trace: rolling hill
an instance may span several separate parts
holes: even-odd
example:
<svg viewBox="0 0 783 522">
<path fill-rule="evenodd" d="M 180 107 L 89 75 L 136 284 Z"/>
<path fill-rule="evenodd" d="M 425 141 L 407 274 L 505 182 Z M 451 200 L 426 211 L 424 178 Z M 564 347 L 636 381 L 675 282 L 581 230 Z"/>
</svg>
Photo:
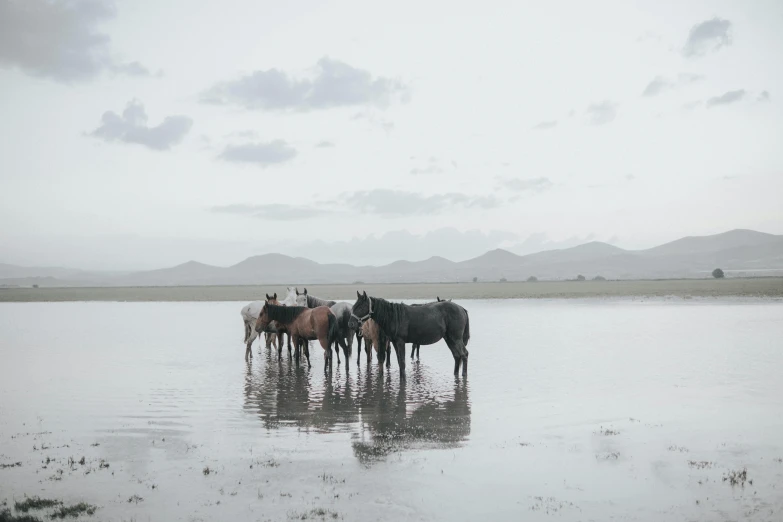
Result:
<svg viewBox="0 0 783 522">
<path fill-rule="evenodd" d="M 0 284 L 29 285 L 33 277 L 43 286 L 86 286 L 90 285 L 141 286 L 352 283 L 358 280 L 368 283 L 439 282 L 471 281 L 475 276 L 482 281 L 524 280 L 531 276 L 541 279 L 573 279 L 580 273 L 589 279 L 597 275 L 612 279 L 677 278 L 706 277 L 715 267 L 720 267 L 729 274 L 736 273 L 763 275 L 783 273 L 783 236 L 747 230 L 733 230 L 722 234 L 684 238 L 645 250 L 625 250 L 602 242 L 591 242 L 573 247 L 521 256 L 502 249 L 495 249 L 473 259 L 456 262 L 437 256 L 418 262 L 398 261 L 382 266 L 355 266 L 347 264 L 321 264 L 305 258 L 274 254 L 253 256 L 229 267 L 219 267 L 192 261 L 168 268 L 124 274 L 88 272 L 61 268 L 28 268 L 0 264 Z"/>
</svg>

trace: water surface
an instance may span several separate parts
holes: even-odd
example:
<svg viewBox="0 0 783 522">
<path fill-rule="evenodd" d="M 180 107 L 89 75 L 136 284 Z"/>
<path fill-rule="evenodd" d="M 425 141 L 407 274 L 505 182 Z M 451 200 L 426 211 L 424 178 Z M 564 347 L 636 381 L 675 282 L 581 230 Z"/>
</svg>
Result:
<svg viewBox="0 0 783 522">
<path fill-rule="evenodd" d="M 783 514 L 783 303 L 760 300 L 622 300 L 463 301 L 471 316 L 470 373 L 466 380 L 452 376 L 453 360 L 444 343 L 422 347 L 420 362 L 408 363 L 408 380 L 401 385 L 396 366 L 382 374 L 353 358 L 324 375 L 322 349 L 313 343 L 311 370 L 255 345 L 253 362 L 245 364 L 239 310 L 246 303 L 32 303 L 0 305 L 0 464 L 22 462 L 20 467 L 0 469 L 0 501 L 34 495 L 97 503 L 99 520 L 284 520 L 306 516 L 357 520 L 475 520 L 489 513 L 494 520 L 780 520 Z M 744 468 L 751 483 L 732 486 L 722 477 Z"/>
</svg>

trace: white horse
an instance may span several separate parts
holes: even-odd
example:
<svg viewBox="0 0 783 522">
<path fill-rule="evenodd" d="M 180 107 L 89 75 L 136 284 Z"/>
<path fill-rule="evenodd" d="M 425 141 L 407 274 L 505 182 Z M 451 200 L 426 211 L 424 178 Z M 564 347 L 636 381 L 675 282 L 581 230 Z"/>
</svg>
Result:
<svg viewBox="0 0 783 522">
<path fill-rule="evenodd" d="M 260 314 L 265 301 L 262 300 L 258 301 L 254 301 L 244 306 L 241 310 L 241 315 L 243 320 L 245 333 L 243 341 L 246 346 L 245 360 L 252 358 L 251 344 L 259 336 L 255 329 L 255 324 Z M 290 306 L 296 306 L 297 288 L 288 286 L 286 298 L 280 302 L 281 305 Z M 271 332 L 265 332 L 266 347 L 271 347 L 272 343 L 277 347 L 278 342 L 282 342 L 282 334 L 277 339 L 275 333 Z"/>
</svg>

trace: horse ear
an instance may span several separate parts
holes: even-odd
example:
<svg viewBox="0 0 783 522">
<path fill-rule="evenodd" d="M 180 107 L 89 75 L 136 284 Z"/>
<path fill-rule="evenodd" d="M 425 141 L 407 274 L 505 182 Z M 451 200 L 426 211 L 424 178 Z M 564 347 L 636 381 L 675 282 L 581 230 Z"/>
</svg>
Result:
<svg viewBox="0 0 783 522">
<path fill-rule="evenodd" d="M 273 297 L 276 301 L 277 297 L 277 293 L 276 292 L 273 296 Z"/>
<path fill-rule="evenodd" d="M 366 299 L 367 295 L 366 291 L 363 292 L 363 293 L 363 294 Z"/>
<path fill-rule="evenodd" d="M 266 300 L 270 300 L 270 298 L 269 294 L 266 294 Z"/>
<path fill-rule="evenodd" d="M 357 298 L 361 298 L 361 294 L 357 289 L 356 294 L 357 292 Z"/>
<path fill-rule="evenodd" d="M 299 294 L 298 288 L 295 288 L 296 295 L 298 296 Z"/>
<path fill-rule="evenodd" d="M 304 295 L 307 295 L 308 293 L 307 289 L 305 287 L 304 289 Z"/>
<path fill-rule="evenodd" d="M 441 300 L 439 296 L 436 296 L 437 302 L 440 302 Z"/>
</svg>

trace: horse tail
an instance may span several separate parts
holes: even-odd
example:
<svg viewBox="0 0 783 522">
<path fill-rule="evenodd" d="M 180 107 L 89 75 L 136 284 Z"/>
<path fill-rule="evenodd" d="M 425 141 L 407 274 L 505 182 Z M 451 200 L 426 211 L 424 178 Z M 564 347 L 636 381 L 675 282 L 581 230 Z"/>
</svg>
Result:
<svg viewBox="0 0 783 522">
<path fill-rule="evenodd" d="M 467 346 L 470 339 L 470 338 L 469 315 L 467 311 L 463 309 L 465 311 L 466 319 L 465 327 L 463 333 L 463 346 Z"/>
<path fill-rule="evenodd" d="M 342 346 L 345 350 L 346 346 L 345 340 L 342 338 L 340 328 L 336 316 L 330 311 L 328 314 L 328 331 L 327 340 L 330 347 L 336 340 L 340 346 Z"/>
</svg>

